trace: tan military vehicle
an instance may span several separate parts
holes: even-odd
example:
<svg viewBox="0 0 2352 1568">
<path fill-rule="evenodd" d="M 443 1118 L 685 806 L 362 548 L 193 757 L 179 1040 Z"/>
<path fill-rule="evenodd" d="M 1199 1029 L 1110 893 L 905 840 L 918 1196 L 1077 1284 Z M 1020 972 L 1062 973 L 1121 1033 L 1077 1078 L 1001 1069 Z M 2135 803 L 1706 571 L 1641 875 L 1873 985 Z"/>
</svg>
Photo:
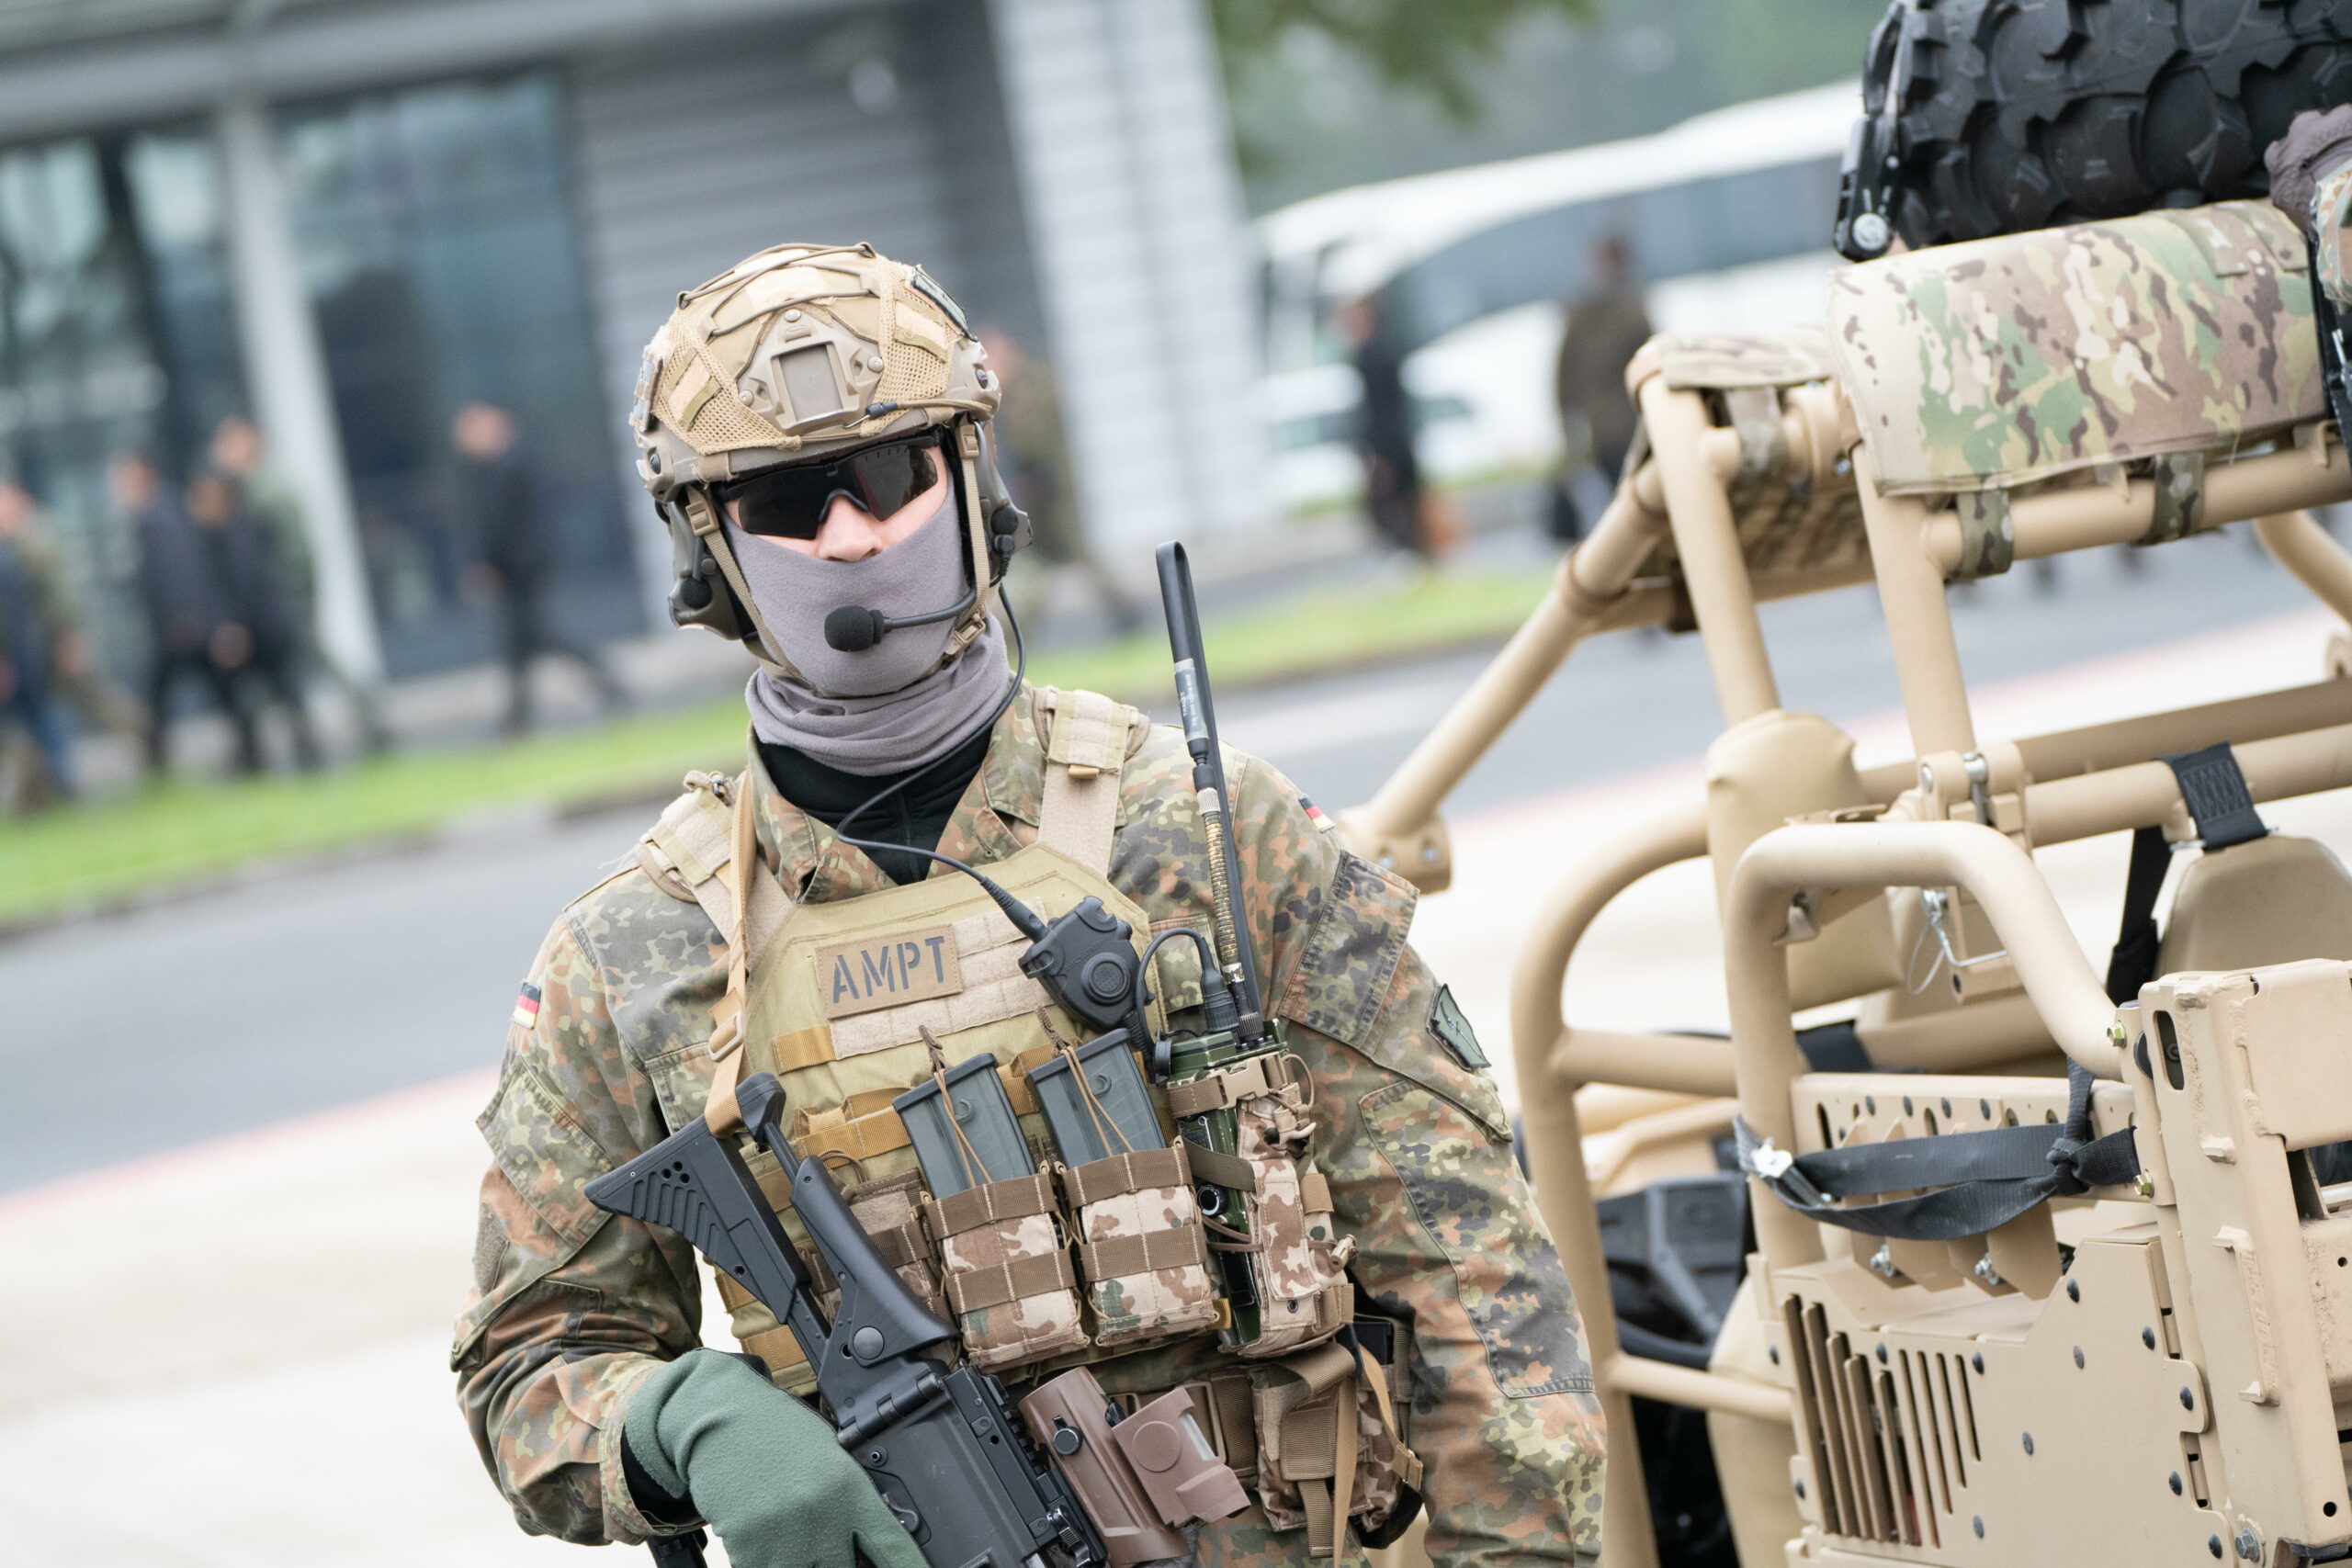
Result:
<svg viewBox="0 0 2352 1568">
<path fill-rule="evenodd" d="M 1603 1562 L 1788 1562 L 2295 1564 L 2352 1556 L 2352 877 L 2319 842 L 2262 832 L 2256 804 L 2352 785 L 2352 681 L 2321 647 L 2267 694 L 2020 737 L 1979 732 L 1946 589 L 2062 552 L 2246 528 L 2327 607 L 2352 620 L 2352 562 L 2304 510 L 2352 497 L 2352 470 L 2322 390 L 2302 238 L 2269 206 L 2236 200 L 1898 253 L 1837 275 L 1824 330 L 1653 341 L 1628 371 L 1646 431 L 1612 503 L 1525 626 L 1376 796 L 1342 822 L 1356 848 L 1438 891 L 1452 873 L 1441 808 L 1449 791 L 1586 636 L 1663 621 L 1696 626 L 1724 716 L 1698 795 L 1613 842 L 1544 900 L 1516 962 L 1510 1024 L 1528 1163 L 1580 1301 L 1612 1437 Z M 1703 856 L 1713 863 L 1730 1036 L 1604 1032 L 1563 1017 L 1564 978 L 1594 918 L 1653 872 Z M 1758 603 L 1874 581 L 1908 723 L 1911 758 L 1863 771 L 1837 725 L 1781 707 Z M 2035 856 L 2054 844 L 2134 833 L 2127 933 L 2106 982 L 2068 927 Z M 1702 1411 L 1732 1542 L 1679 1540 L 1669 1496 L 1705 1452 L 1670 1434 Z M 1619 1308 L 1646 1290 L 1701 1330 L 1677 1336 Z M 2165 928 L 2151 916 L 2173 862 Z M 1718 1170 L 1729 1138 L 1743 1173 Z"/>
</svg>

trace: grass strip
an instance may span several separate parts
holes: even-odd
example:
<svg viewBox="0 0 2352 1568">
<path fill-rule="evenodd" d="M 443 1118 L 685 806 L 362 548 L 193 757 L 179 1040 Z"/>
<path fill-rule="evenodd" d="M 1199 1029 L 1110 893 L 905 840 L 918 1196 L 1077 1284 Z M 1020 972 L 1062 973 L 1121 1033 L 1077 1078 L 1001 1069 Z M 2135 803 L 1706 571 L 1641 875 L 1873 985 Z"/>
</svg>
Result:
<svg viewBox="0 0 2352 1568">
<path fill-rule="evenodd" d="M 410 750 L 362 761 L 324 773 L 213 782 L 175 781 L 126 797 L 0 823 L 0 927 L 21 927 L 56 914 L 216 878 L 254 863 L 310 856 L 437 832 L 468 818 L 571 807 L 666 791 L 688 770 L 739 766 L 745 724 L 741 700 L 731 695 L 696 705 L 494 745 Z M 1544 590 L 1547 571 L 1446 573 L 1419 583 L 1351 592 L 1313 592 L 1210 621 L 1204 630 L 1215 681 L 1225 691 L 1500 637 L 1518 625 Z M 1068 687 L 1086 686 L 1148 705 L 1172 697 L 1165 636 L 1155 627 L 1100 646 L 1042 651 L 1030 662 L 1033 681 Z"/>
</svg>

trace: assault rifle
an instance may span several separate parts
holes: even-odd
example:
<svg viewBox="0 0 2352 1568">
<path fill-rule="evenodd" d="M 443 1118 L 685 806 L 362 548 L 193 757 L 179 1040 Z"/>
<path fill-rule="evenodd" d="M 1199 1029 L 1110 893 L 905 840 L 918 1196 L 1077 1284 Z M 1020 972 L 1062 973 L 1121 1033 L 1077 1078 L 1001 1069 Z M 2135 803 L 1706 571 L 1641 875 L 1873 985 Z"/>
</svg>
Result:
<svg viewBox="0 0 2352 1568">
<path fill-rule="evenodd" d="M 1017 1413 L 995 1378 L 928 1353 L 955 1342 L 956 1329 L 930 1311 L 876 1251 L 820 1159 L 803 1159 L 781 1129 L 786 1096 L 773 1074 L 747 1077 L 736 1091 L 745 1126 L 790 1177 L 793 1206 L 841 1289 L 838 1311 L 830 1324 L 815 1302 L 813 1282 L 732 1139 L 718 1137 L 699 1119 L 640 1156 L 586 1185 L 586 1195 L 600 1208 L 673 1229 L 770 1309 L 791 1332 L 812 1368 L 842 1446 L 855 1458 L 933 1568 L 1102 1568 L 1105 1546 L 1064 1479 L 1032 1452 Z"/>
</svg>

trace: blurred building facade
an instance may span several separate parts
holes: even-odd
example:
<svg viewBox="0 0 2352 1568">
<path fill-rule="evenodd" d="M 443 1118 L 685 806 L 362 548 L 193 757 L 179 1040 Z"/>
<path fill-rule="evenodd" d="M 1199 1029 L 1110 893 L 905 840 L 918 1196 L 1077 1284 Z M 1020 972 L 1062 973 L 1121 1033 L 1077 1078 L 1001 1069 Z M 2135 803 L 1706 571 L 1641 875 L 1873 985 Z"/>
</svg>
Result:
<svg viewBox="0 0 2352 1568">
<path fill-rule="evenodd" d="M 451 526 L 449 416 L 475 399 L 514 411 L 564 547 L 560 610 L 586 636 L 644 626 L 668 585 L 667 548 L 632 480 L 623 423 L 641 346 L 682 288 L 781 239 L 864 240 L 926 265 L 972 315 L 1052 355 L 1084 515 L 1100 541 L 1122 555 L 1168 535 L 1251 524 L 1264 516 L 1256 307 L 1227 126 L 1202 0 L 0 0 L 0 467 L 42 496 L 94 597 L 128 575 L 130 544 L 103 493 L 107 456 L 143 448 L 175 479 L 197 469 L 211 426 L 231 412 L 257 417 L 312 527 L 325 640 L 354 673 L 408 673 L 489 657 L 491 624 L 462 590 L 469 547 Z M 103 645 L 131 637 L 123 615 L 96 626 Z"/>
</svg>

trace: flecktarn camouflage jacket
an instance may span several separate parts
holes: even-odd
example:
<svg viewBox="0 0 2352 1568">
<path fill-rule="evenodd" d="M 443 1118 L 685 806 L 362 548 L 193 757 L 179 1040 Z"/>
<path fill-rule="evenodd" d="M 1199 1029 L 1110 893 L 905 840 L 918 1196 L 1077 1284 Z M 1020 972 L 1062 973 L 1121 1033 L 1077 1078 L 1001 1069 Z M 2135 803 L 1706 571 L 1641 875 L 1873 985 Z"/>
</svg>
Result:
<svg viewBox="0 0 2352 1568">
<path fill-rule="evenodd" d="M 1492 1079 L 1462 1061 L 1430 1026 L 1439 987 L 1406 941 L 1415 896 L 1400 880 L 1347 853 L 1275 769 L 1234 753 L 1229 761 L 1246 903 L 1269 1000 L 1315 1080 L 1316 1161 L 1329 1180 L 1338 1224 L 1357 1242 L 1350 1272 L 1380 1310 L 1411 1325 L 1399 1362 L 1409 1439 L 1427 1465 L 1428 1545 L 1440 1566 L 1590 1558 L 1598 1551 L 1604 1444 L 1580 1325 L 1562 1267 L 1512 1156 L 1508 1124 Z M 630 1393 L 659 1365 L 700 1343 L 698 1260 L 679 1236 L 594 1209 L 582 1188 L 699 1114 L 713 1067 L 704 1048 L 725 982 L 725 951 L 708 918 L 632 867 L 598 886 L 561 913 L 537 955 L 508 1033 L 501 1084 L 480 1121 L 493 1156 L 481 1190 L 473 1296 L 458 1325 L 452 1357 L 462 1405 L 485 1461 L 526 1529 L 589 1544 L 650 1533 L 625 1484 L 618 1438 Z M 1208 882 L 1185 751 L 1175 731 L 1155 728 L 1125 764 L 1110 878 L 1155 924 L 1209 926 Z M 1015 703 L 937 848 L 984 865 L 1033 841 L 1046 769 L 1031 704 Z M 838 900 L 890 886 L 872 862 L 778 797 L 754 757 L 752 770 L 760 851 L 797 901 Z M 1210 1340 L 1196 1339 L 1098 1361 L 1094 1371 L 1113 1393 L 1170 1388 L 1220 1363 Z M 1306 1562 L 1306 1534 L 1268 1531 L 1254 1512 L 1201 1530 L 1199 1561 L 1218 1565 Z"/>
</svg>

